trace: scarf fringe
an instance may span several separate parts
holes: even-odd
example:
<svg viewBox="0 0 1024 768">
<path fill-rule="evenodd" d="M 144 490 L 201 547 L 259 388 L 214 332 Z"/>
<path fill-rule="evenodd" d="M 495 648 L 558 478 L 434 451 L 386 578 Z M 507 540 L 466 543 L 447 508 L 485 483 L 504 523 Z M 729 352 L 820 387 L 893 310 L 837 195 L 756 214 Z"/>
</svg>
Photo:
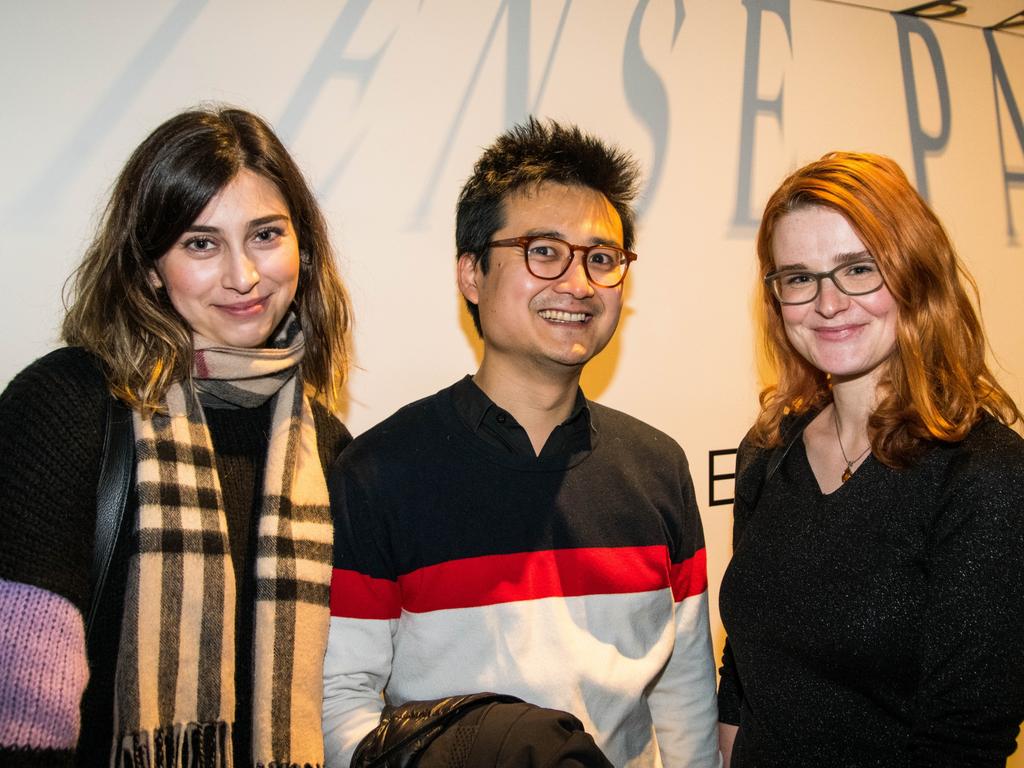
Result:
<svg viewBox="0 0 1024 768">
<path fill-rule="evenodd" d="M 113 756 L 112 768 L 234 768 L 231 725 L 225 722 L 176 724 L 151 731 L 140 731 L 123 735 L 120 740 L 120 750 Z"/>
</svg>

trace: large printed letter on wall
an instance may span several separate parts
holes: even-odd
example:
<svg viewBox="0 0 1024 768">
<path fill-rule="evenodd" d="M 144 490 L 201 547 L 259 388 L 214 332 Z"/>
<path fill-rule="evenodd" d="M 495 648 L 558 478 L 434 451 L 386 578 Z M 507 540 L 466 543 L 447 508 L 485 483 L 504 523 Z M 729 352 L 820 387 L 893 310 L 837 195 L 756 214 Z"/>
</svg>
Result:
<svg viewBox="0 0 1024 768">
<path fill-rule="evenodd" d="M 951 113 L 948 83 L 943 59 L 935 33 L 925 21 L 915 16 L 896 13 L 894 17 L 897 25 L 905 94 L 915 170 L 915 180 L 918 191 L 926 200 L 930 199 L 925 161 L 927 155 L 939 152 L 945 147 L 949 139 L 951 124 Z M 928 133 L 922 125 L 910 40 L 912 34 L 918 35 L 927 47 L 935 77 L 940 109 L 940 125 L 937 133 Z"/>
<path fill-rule="evenodd" d="M 623 60 L 623 77 L 626 97 L 632 113 L 646 125 L 654 146 L 652 165 L 649 171 L 647 188 L 641 198 L 644 206 L 654 199 L 664 168 L 667 153 L 670 116 L 668 93 L 662 80 L 644 57 L 640 40 L 640 27 L 651 0 L 639 0 L 634 10 L 628 30 Z M 673 46 L 685 17 L 684 0 L 675 0 L 675 20 L 672 38 Z"/>
<path fill-rule="evenodd" d="M 429 214 L 438 183 L 456 138 L 458 129 L 474 92 L 488 54 L 494 42 L 501 19 L 507 14 L 506 90 L 505 123 L 507 128 L 536 111 L 552 68 L 565 26 L 572 0 L 565 0 L 537 94 L 532 104 L 529 103 L 529 74 L 531 31 L 531 0 L 504 0 L 499 7 L 484 41 L 477 61 L 458 107 L 454 112 L 448 135 L 426 184 L 416 214 L 417 222 L 424 220 Z"/>
<path fill-rule="evenodd" d="M 1013 93 L 1007 72 L 996 44 L 994 30 L 986 29 L 984 33 L 990 56 L 993 81 L 993 85 L 1000 156 L 1004 179 L 1004 187 L 1007 223 L 1007 233 L 1010 245 L 1018 245 L 1017 241 L 1010 195 L 1011 186 L 1024 186 L 1024 171 L 1011 171 L 1008 167 L 1006 158 L 1005 141 L 1002 124 L 1001 100 L 1005 100 L 1007 111 L 1014 129 L 1019 146 L 1024 152 L 1024 124 L 1018 104 Z"/>
<path fill-rule="evenodd" d="M 762 17 L 765 12 L 772 12 L 780 17 L 784 25 L 788 43 L 792 46 L 789 0 L 743 0 L 747 15 L 744 76 L 736 205 L 732 223 L 735 228 L 756 228 L 759 220 L 750 212 L 754 150 L 755 122 L 759 113 L 767 113 L 775 116 L 781 127 L 782 123 L 782 97 L 784 85 L 780 83 L 778 94 L 772 99 L 759 98 L 758 88 L 761 41 Z"/>
<path fill-rule="evenodd" d="M 277 122 L 278 133 L 285 142 L 293 142 L 320 92 L 328 81 L 335 77 L 345 77 L 353 79 L 358 83 L 361 95 L 366 91 L 390 42 L 391 36 L 370 56 L 365 58 L 352 58 L 345 55 L 345 50 L 356 35 L 362 19 L 371 5 L 371 0 L 353 0 L 346 4 L 328 33 L 301 82 L 297 86 L 281 117 Z M 325 183 L 317 190 L 320 195 L 328 195 L 356 149 L 356 139 L 327 175 Z"/>
</svg>

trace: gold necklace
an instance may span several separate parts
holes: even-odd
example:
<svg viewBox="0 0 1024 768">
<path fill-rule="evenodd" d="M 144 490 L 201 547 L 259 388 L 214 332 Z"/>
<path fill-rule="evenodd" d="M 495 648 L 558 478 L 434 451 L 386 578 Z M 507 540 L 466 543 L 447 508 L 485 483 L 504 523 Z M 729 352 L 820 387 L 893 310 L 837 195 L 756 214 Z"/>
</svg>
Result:
<svg viewBox="0 0 1024 768">
<path fill-rule="evenodd" d="M 844 485 L 852 477 L 853 471 L 853 465 L 857 463 L 866 456 L 871 449 L 870 444 L 861 454 L 851 461 L 847 456 L 841 440 L 838 412 L 834 402 L 833 405 L 833 420 L 835 427 L 837 439 L 846 467 L 841 476 L 841 481 Z"/>
</svg>

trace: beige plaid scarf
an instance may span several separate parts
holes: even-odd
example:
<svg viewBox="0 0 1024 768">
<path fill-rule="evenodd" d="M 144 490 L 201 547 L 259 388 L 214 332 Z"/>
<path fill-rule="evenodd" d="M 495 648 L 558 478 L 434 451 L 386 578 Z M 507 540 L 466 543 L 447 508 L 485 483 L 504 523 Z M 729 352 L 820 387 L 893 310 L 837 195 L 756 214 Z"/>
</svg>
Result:
<svg viewBox="0 0 1024 768">
<path fill-rule="evenodd" d="M 111 764 L 130 768 L 233 767 L 231 730 L 236 706 L 251 706 L 255 766 L 322 766 L 322 668 L 328 625 L 328 597 L 332 558 L 332 529 L 326 485 L 318 452 L 313 415 L 298 372 L 305 341 L 294 316 L 268 349 L 219 348 L 197 338 L 193 374 L 195 390 L 178 383 L 167 392 L 167 412 L 144 419 L 134 412 L 139 509 L 127 587 L 116 681 L 115 732 Z M 234 687 L 236 577 L 231 562 L 223 500 L 210 435 L 200 402 L 221 407 L 254 407 L 274 397 L 257 546 L 253 702 L 236 702 Z"/>
</svg>

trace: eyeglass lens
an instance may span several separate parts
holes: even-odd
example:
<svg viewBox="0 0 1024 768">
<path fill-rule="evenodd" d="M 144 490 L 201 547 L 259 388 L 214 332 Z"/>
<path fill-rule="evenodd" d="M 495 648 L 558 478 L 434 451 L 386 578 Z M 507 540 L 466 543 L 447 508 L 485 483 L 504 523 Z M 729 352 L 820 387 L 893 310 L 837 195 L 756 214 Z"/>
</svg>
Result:
<svg viewBox="0 0 1024 768">
<path fill-rule="evenodd" d="M 563 241 L 552 238 L 534 238 L 526 246 L 526 259 L 529 270 L 534 276 L 545 279 L 553 279 L 562 275 L 566 270 L 573 255 L 570 245 Z M 586 252 L 586 270 L 591 281 L 602 286 L 614 286 L 622 280 L 628 266 L 628 261 L 623 251 L 611 246 L 594 246 Z"/>
<path fill-rule="evenodd" d="M 880 289 L 884 281 L 875 261 L 863 261 L 838 267 L 826 273 L 816 273 L 800 271 L 785 271 L 769 277 L 770 285 L 776 297 L 783 303 L 791 303 L 796 304 L 809 302 L 815 299 L 819 293 L 821 281 L 828 278 L 843 292 L 849 295 L 863 295 Z"/>
</svg>

